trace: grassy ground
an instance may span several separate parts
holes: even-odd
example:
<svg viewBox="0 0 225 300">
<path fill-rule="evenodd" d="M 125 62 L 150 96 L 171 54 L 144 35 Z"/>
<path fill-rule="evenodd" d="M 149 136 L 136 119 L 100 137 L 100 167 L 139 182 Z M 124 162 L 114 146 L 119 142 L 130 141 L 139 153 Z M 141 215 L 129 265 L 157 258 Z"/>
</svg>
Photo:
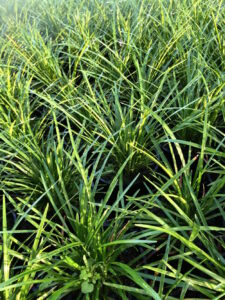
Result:
<svg viewBox="0 0 225 300">
<path fill-rule="evenodd" d="M 173 300 L 178 299 L 225 299 L 225 81 L 225 6 L 223 0 L 114 0 L 55 0 L 1 1 L 0 12 L 0 210 L 0 299 L 10 300 L 103 299 Z"/>
</svg>

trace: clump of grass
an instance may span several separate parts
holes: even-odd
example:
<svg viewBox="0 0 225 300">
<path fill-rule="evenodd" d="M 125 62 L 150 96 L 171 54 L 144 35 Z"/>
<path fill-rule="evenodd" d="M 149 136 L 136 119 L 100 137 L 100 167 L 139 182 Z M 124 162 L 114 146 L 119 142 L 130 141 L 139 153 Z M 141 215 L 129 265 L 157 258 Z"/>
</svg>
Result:
<svg viewBox="0 0 225 300">
<path fill-rule="evenodd" d="M 0 207 L 0 247 L 1 251 L 0 296 L 5 300 L 42 299 L 163 299 L 223 299 L 225 295 L 225 246 L 224 242 L 225 206 L 224 152 L 225 142 L 224 109 L 225 7 L 222 1 L 183 0 L 178 2 L 163 0 L 124 1 L 120 0 L 31 1 L 9 0 L 0 2 L 0 188 L 2 200 Z"/>
</svg>

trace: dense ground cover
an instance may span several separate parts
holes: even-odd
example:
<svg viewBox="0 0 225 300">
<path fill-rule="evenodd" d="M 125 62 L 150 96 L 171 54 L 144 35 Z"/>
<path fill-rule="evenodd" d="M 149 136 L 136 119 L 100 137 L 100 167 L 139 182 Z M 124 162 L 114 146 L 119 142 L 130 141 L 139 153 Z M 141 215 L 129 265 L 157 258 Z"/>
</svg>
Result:
<svg viewBox="0 0 225 300">
<path fill-rule="evenodd" d="M 223 0 L 129 0 L 125 1 L 83 0 L 58 0 L 6 1 L 2 0 L 0 8 L 0 223 L 0 299 L 10 300 L 47 299 L 141 299 L 225 299 L 225 106 L 225 6 Z"/>
</svg>

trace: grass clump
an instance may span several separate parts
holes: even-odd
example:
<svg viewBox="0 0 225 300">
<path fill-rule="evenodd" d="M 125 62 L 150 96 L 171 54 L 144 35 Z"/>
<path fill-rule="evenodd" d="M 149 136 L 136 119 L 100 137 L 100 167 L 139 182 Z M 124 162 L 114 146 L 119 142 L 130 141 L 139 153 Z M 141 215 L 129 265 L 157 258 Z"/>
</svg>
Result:
<svg viewBox="0 0 225 300">
<path fill-rule="evenodd" d="M 225 295 L 225 211 L 225 172 L 224 168 L 225 130 L 224 120 L 225 68 L 225 7 L 223 1 L 165 0 L 122 1 L 118 0 L 32 1 L 9 0 L 0 2 L 0 191 L 1 195 L 0 210 L 0 299 L 8 300 L 43 299 L 124 299 L 169 299 L 224 299 Z"/>
</svg>

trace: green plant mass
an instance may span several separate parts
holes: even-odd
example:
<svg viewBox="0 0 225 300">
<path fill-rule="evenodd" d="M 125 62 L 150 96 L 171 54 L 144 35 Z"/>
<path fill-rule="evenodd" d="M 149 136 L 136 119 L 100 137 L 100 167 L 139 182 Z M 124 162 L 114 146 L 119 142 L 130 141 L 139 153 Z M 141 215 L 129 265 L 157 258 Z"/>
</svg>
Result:
<svg viewBox="0 0 225 300">
<path fill-rule="evenodd" d="M 225 300 L 225 2 L 221 0 L 0 0 L 0 300 L 177 300 L 204 299 Z"/>
</svg>

